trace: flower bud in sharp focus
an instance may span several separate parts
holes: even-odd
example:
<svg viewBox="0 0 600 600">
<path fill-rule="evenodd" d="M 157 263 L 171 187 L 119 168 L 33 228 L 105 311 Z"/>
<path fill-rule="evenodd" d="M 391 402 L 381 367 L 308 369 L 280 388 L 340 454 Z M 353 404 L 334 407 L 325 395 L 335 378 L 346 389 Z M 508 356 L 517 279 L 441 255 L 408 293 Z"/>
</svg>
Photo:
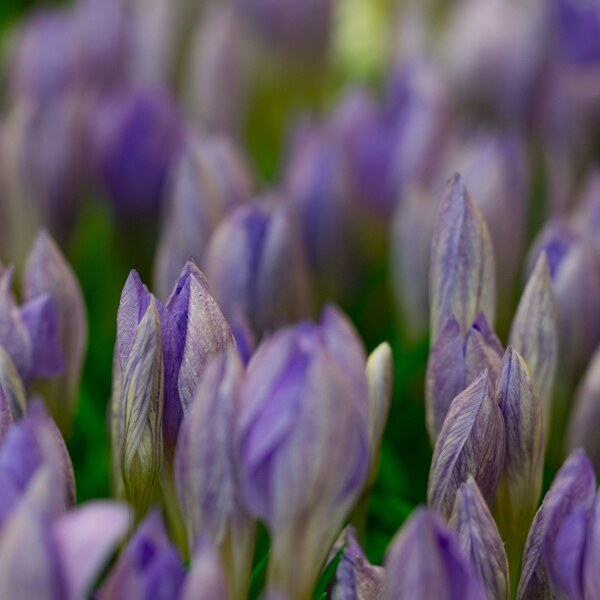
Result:
<svg viewBox="0 0 600 600">
<path fill-rule="evenodd" d="M 238 433 L 243 497 L 250 511 L 266 522 L 271 536 L 271 555 L 268 570 L 268 590 L 296 598 L 309 597 L 321 568 L 344 520 L 362 491 L 369 470 L 369 402 L 364 350 L 351 325 L 336 309 L 327 306 L 318 325 L 306 322 L 280 330 L 261 345 L 250 362 L 243 388 Z"/>
<path fill-rule="evenodd" d="M 445 600 L 483 600 L 486 596 L 477 578 L 476 573 L 464 556 L 454 532 L 447 527 L 433 511 L 418 508 L 405 523 L 392 541 L 387 551 L 385 562 L 384 592 L 383 596 L 384 600 L 413 600 L 417 598 Z"/>
</svg>

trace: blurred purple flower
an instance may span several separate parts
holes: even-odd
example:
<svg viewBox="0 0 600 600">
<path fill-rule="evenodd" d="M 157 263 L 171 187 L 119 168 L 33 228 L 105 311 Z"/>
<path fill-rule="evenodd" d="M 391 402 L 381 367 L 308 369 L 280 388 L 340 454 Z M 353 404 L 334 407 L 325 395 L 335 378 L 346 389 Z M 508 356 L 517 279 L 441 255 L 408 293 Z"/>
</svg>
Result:
<svg viewBox="0 0 600 600">
<path fill-rule="evenodd" d="M 597 2 L 588 0 L 554 0 L 551 4 L 552 8 L 554 28 L 559 47 L 564 58 L 576 65 L 586 66 L 600 61 L 600 7 Z"/>
<path fill-rule="evenodd" d="M 229 600 L 230 596 L 224 571 L 217 552 L 210 541 L 203 537 L 197 544 L 192 558 L 192 562 L 181 591 L 180 600 Z"/>
</svg>

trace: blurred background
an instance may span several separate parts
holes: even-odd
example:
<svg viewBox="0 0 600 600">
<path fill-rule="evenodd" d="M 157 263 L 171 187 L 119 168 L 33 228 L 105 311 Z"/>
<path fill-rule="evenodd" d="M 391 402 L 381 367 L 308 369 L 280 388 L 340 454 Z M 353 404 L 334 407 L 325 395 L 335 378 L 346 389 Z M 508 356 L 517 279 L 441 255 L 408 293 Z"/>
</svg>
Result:
<svg viewBox="0 0 600 600">
<path fill-rule="evenodd" d="M 37 231 L 45 227 L 60 245 L 81 283 L 88 311 L 89 341 L 78 409 L 68 442 L 75 468 L 79 501 L 109 494 L 109 445 L 107 420 L 117 308 L 123 285 L 132 267 L 162 300 L 166 300 L 188 255 L 195 258 L 239 338 L 251 347 L 281 323 L 315 315 L 327 299 L 348 311 L 369 351 L 386 339 L 393 346 L 396 390 L 382 449 L 380 472 L 368 505 L 365 551 L 378 564 L 390 539 L 415 505 L 425 501 L 431 451 L 425 428 L 423 397 L 427 351 L 429 249 L 436 209 L 448 177 L 459 170 L 488 222 L 496 254 L 498 286 L 497 334 L 504 340 L 533 259 L 542 247 L 548 251 L 553 278 L 572 245 L 598 239 L 600 224 L 600 179 L 595 171 L 600 110 L 600 13 L 597 2 L 558 0 L 95 0 L 65 1 L 1 0 L 0 13 L 0 260 L 15 265 L 17 279 Z M 557 302 L 580 322 L 568 344 L 580 354 L 562 370 L 566 398 L 571 395 L 600 339 L 600 267 L 595 248 L 581 275 L 558 288 L 580 285 L 585 303 Z M 289 222 L 289 235 L 271 239 L 270 252 L 286 262 L 271 270 L 245 304 L 227 284 L 244 268 L 239 281 L 263 271 L 236 253 L 251 211 L 258 210 L 266 223 Z M 267 316 L 255 306 L 277 305 Z"/>
</svg>

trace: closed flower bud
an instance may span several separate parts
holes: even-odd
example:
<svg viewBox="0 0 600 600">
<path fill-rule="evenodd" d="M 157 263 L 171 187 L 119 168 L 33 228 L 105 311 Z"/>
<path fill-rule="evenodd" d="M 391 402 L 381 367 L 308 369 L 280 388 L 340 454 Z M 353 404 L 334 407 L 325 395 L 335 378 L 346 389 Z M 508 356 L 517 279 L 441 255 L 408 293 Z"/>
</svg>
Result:
<svg viewBox="0 0 600 600">
<path fill-rule="evenodd" d="M 180 431 L 175 462 L 176 485 L 183 517 L 188 529 L 189 548 L 193 549 L 202 535 L 208 537 L 220 555 L 231 585 L 231 598 L 245 598 L 254 548 L 254 523 L 240 502 L 234 431 L 238 414 L 241 408 L 240 395 L 244 371 L 236 350 L 232 348 L 214 359 L 206 367 Z"/>
<path fill-rule="evenodd" d="M 465 335 L 467 330 L 480 312 L 484 314 L 488 323 L 493 326 L 495 314 L 495 270 L 493 249 L 487 227 L 479 210 L 469 195 L 462 179 L 459 175 L 455 175 L 449 181 L 439 209 L 433 237 L 430 276 L 430 290 L 431 312 L 430 321 L 431 343 L 434 344 L 440 330 L 448 318 L 453 316 L 459 324 L 461 334 Z"/>
<path fill-rule="evenodd" d="M 477 574 L 482 587 L 486 590 L 488 599 L 507 600 L 510 590 L 508 564 L 504 546 L 497 527 L 487 505 L 478 488 L 473 478 L 469 477 L 458 489 L 449 525 L 455 532 L 461 549 Z"/>
<path fill-rule="evenodd" d="M 517 573 L 528 528 L 536 511 L 541 490 L 543 469 L 544 447 L 543 420 L 542 407 L 533 380 L 523 358 L 510 346 L 504 356 L 496 387 L 495 399 L 503 415 L 506 434 L 506 447 L 503 472 L 496 498 L 496 512 L 498 524 L 508 547 L 508 551 L 515 574 Z"/>
<path fill-rule="evenodd" d="M 499 371 L 502 355 L 502 347 L 497 337 L 489 327 L 483 314 L 479 314 L 463 340 L 458 322 L 450 317 L 441 329 L 437 339 L 433 345 L 428 358 L 426 377 L 426 409 L 427 425 L 430 439 L 434 444 L 440 431 L 452 400 L 475 380 L 483 370 L 487 369 L 492 386 L 496 384 L 496 378 Z"/>
<path fill-rule="evenodd" d="M 381 567 L 374 566 L 369 563 L 357 540 L 354 529 L 348 526 L 343 535 L 345 547 L 336 571 L 336 582 L 333 594 L 333 600 L 381 600 L 385 570 Z"/>
<path fill-rule="evenodd" d="M 54 242 L 45 232 L 41 231 L 29 255 L 24 276 L 24 295 L 26 300 L 32 300 L 46 294 L 53 298 L 58 311 L 58 336 L 65 363 L 65 374 L 43 383 L 42 394 L 59 426 L 64 430 L 68 429 L 74 412 L 79 391 L 79 384 L 87 342 L 87 324 L 84 301 L 79 284 L 71 268 L 67 263 Z"/>
<path fill-rule="evenodd" d="M 180 600 L 229 600 L 230 596 L 228 591 L 227 580 L 217 552 L 209 540 L 203 538 L 197 543 L 192 562 L 181 591 Z"/>
<path fill-rule="evenodd" d="M 156 598 L 177 598 L 184 580 L 184 572 L 180 557 L 175 549 L 170 543 L 159 513 L 152 511 L 139 526 L 108 575 L 98 594 L 99 600 L 126 600 L 132 598 L 143 600 L 150 600 Z"/>
<path fill-rule="evenodd" d="M 304 598 L 310 595 L 319 572 L 342 524 L 363 488 L 369 469 L 369 404 L 367 382 L 364 372 L 365 358 L 359 342 L 341 316 L 328 309 L 319 325 L 303 322 L 296 326 L 281 330 L 263 343 L 250 362 L 242 393 L 239 428 L 242 491 L 245 502 L 251 511 L 266 522 L 271 534 L 271 555 L 268 573 L 268 589 L 295 598 Z"/>
<path fill-rule="evenodd" d="M 392 541 L 386 555 L 383 600 L 412 600 L 418 598 L 435 598 L 441 600 L 482 600 L 486 597 L 475 572 L 463 554 L 453 531 L 443 524 L 435 513 L 419 508 L 412 515 Z"/>
<path fill-rule="evenodd" d="M 308 315 L 311 302 L 306 264 L 301 239 L 290 209 L 282 199 L 270 197 L 239 208 L 229 215 L 217 228 L 212 238 L 207 253 L 207 277 L 215 297 L 228 321 L 235 323 L 238 314 L 249 322 L 255 333 L 260 335 Z"/>
<path fill-rule="evenodd" d="M 510 344 L 520 353 L 528 367 L 539 395 L 546 423 L 550 423 L 550 409 L 558 351 L 558 327 L 556 302 L 552 291 L 549 266 L 546 253 L 542 252 L 528 281 L 513 319 L 510 335 Z"/>
<path fill-rule="evenodd" d="M 183 150 L 171 169 L 162 218 L 162 231 L 156 258 L 154 281 L 159 298 L 167 298 L 177 281 L 184 263 L 191 258 L 199 265 L 203 264 L 205 251 L 211 234 L 225 214 L 248 198 L 252 190 L 252 176 L 244 156 L 231 141 L 224 137 L 212 137 L 187 140 Z"/>
<path fill-rule="evenodd" d="M 552 484 L 535 516 L 528 535 L 523 556 L 523 562 L 517 596 L 518 600 L 523 600 L 555 597 L 548 570 L 548 555 L 553 552 L 565 520 L 579 508 L 590 509 L 593 502 L 596 484 L 595 474 L 584 452 L 579 450 L 571 454 L 556 475 Z M 560 561 L 565 557 L 557 556 L 550 559 Z"/>
<path fill-rule="evenodd" d="M 505 429 L 501 411 L 494 398 L 494 391 L 486 370 L 469 387 L 452 401 L 434 449 L 428 485 L 428 504 L 446 519 L 450 517 L 458 487 L 472 475 L 486 501 L 490 503 L 494 496 L 501 475 L 505 451 Z"/>
</svg>

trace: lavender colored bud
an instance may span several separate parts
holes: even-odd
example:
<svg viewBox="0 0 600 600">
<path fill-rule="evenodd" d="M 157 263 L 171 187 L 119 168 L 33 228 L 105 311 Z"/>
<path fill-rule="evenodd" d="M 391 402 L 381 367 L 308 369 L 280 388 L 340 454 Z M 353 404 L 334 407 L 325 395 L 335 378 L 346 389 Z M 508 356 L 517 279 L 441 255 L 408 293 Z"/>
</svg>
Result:
<svg viewBox="0 0 600 600">
<path fill-rule="evenodd" d="M 91 586 L 119 542 L 128 531 L 130 523 L 130 513 L 125 505 L 109 501 L 93 501 L 66 513 L 57 519 L 52 526 L 52 542 L 59 560 L 63 581 L 63 588 L 66 600 L 76 600 L 89 596 Z"/>
<path fill-rule="evenodd" d="M 544 443 L 542 406 L 531 376 L 523 358 L 510 345 L 503 358 L 502 365 L 496 386 L 495 399 L 503 415 L 506 434 L 504 469 L 496 497 L 496 513 L 498 524 L 508 545 L 512 560 L 519 560 L 525 540 L 525 534 L 535 513 L 541 491 L 543 469 Z"/>
<path fill-rule="evenodd" d="M 2 440 L 7 431 L 8 426 L 16 419 L 20 418 L 25 414 L 27 401 L 26 393 L 24 385 L 10 357 L 0 345 L 0 400 L 2 416 L 0 420 L 3 423 L 0 426 L 0 440 Z"/>
<path fill-rule="evenodd" d="M 161 473 L 163 461 L 163 441 L 162 426 L 163 404 L 163 360 L 160 322 L 155 299 L 152 297 L 139 322 L 135 328 L 129 351 L 126 355 L 126 360 L 120 365 L 123 381 L 122 394 L 115 399 L 119 404 L 115 411 L 122 422 L 123 437 L 116 445 L 120 453 L 120 470 L 126 498 L 133 504 L 140 515 L 145 513 L 153 499 Z M 125 297 L 125 290 L 119 312 L 122 316 Z"/>
<path fill-rule="evenodd" d="M 213 136 L 208 138 L 188 139 L 182 152 L 173 166 L 167 190 L 162 231 L 156 258 L 154 280 L 158 295 L 166 299 L 177 282 L 182 266 L 190 258 L 202 266 L 207 245 L 210 236 L 219 222 L 227 212 L 247 199 L 251 193 L 253 185 L 251 172 L 245 158 L 232 142 L 224 137 Z"/>
<path fill-rule="evenodd" d="M 217 552 L 209 540 L 203 537 L 196 546 L 191 566 L 181 591 L 180 600 L 229 600 L 230 596 L 224 571 Z"/>
<path fill-rule="evenodd" d="M 356 538 L 356 533 L 352 527 L 347 527 L 343 535 L 345 539 L 345 548 L 336 571 L 336 583 L 333 593 L 333 600 L 381 600 L 385 570 L 381 567 L 374 566 L 369 563 Z"/>
<path fill-rule="evenodd" d="M 567 517 L 580 508 L 589 510 L 593 502 L 596 483 L 595 476 L 590 463 L 583 451 L 577 450 L 570 455 L 556 475 L 552 484 L 535 516 L 528 535 L 524 551 L 520 582 L 518 587 L 517 598 L 522 600 L 554 597 L 553 587 L 549 578 L 547 558 L 555 544 Z"/>
<path fill-rule="evenodd" d="M 483 370 L 487 369 L 492 386 L 496 384 L 496 378 L 500 368 L 502 353 L 502 347 L 497 337 L 489 327 L 483 314 L 479 314 L 463 340 L 458 322 L 452 317 L 443 325 L 436 341 L 433 345 L 428 360 L 426 378 L 426 410 L 428 433 L 433 444 L 437 439 L 452 400 L 477 378 Z"/>
<path fill-rule="evenodd" d="M 177 597 L 184 580 L 184 572 L 180 557 L 175 549 L 170 543 L 159 512 L 151 512 L 140 525 L 109 574 L 98 594 L 99 600 L 126 600 L 130 598 L 139 598 L 143 600 L 164 600 Z"/>
<path fill-rule="evenodd" d="M 56 421 L 62 429 L 68 429 L 76 405 L 82 368 L 87 342 L 87 322 L 84 302 L 80 286 L 71 268 L 65 260 L 57 246 L 47 233 L 42 231 L 38 236 L 28 258 L 25 270 L 23 285 L 25 299 L 30 301 L 47 293 L 55 302 L 58 314 L 58 336 L 65 363 L 65 373 L 60 377 L 44 383 L 42 393 Z"/>
<path fill-rule="evenodd" d="M 232 586 L 231 591 L 232 598 L 246 598 L 254 546 L 254 523 L 241 503 L 239 495 L 235 439 L 232 433 L 236 427 L 237 415 L 241 408 L 240 395 L 244 372 L 236 350 L 232 348 L 214 359 L 206 367 L 180 431 L 175 460 L 175 475 L 178 495 L 184 520 L 187 526 L 189 547 L 194 548 L 202 534 L 210 539 L 219 553 Z"/>
<path fill-rule="evenodd" d="M 446 519 L 450 517 L 458 487 L 472 475 L 483 496 L 488 503 L 492 501 L 501 476 L 505 451 L 505 430 L 502 414 L 494 398 L 494 391 L 487 372 L 485 370 L 469 387 L 452 401 L 434 449 L 428 485 L 428 504 Z"/>
<path fill-rule="evenodd" d="M 460 175 L 455 175 L 449 181 L 438 212 L 433 238 L 430 274 L 430 291 L 431 307 L 430 324 L 432 345 L 436 340 L 440 329 L 449 317 L 454 316 L 460 325 L 460 330 L 463 336 L 480 312 L 485 315 L 488 323 L 493 326 L 495 311 L 495 270 L 493 249 L 487 227 L 479 210 L 468 193 Z"/>
<path fill-rule="evenodd" d="M 388 343 L 384 342 L 375 348 L 368 358 L 366 366 L 366 373 L 369 389 L 370 411 L 370 446 L 371 460 L 368 484 L 373 484 L 377 475 L 379 464 L 379 450 L 392 399 L 393 389 L 393 360 L 391 348 Z"/>
<path fill-rule="evenodd" d="M 567 438 L 568 449 L 584 448 L 597 473 L 600 469 L 600 440 L 598 434 L 598 425 L 600 417 L 600 351 L 596 351 L 590 362 L 589 366 L 575 396 L 574 407 L 570 417 Z"/>
<path fill-rule="evenodd" d="M 131 88 L 120 90 L 103 100 L 97 108 L 95 120 L 92 125 L 92 144 L 93 160 L 98 177 L 108 194 L 117 215 L 124 219 L 142 218 L 156 215 L 161 204 L 169 167 L 179 149 L 181 136 L 178 119 L 168 94 L 160 88 Z"/>
<path fill-rule="evenodd" d="M 600 593 L 600 572 L 597 567 L 600 559 L 600 494 L 597 493 L 590 513 L 585 548 L 583 558 L 583 568 L 582 572 L 583 578 L 584 598 L 592 598 L 599 597 Z"/>
<path fill-rule="evenodd" d="M 429 280 L 427 276 L 431 258 L 431 242 L 433 235 L 437 206 L 437 202 L 421 188 L 410 188 L 406 193 L 401 202 L 398 202 L 393 219 L 391 261 L 391 269 L 396 300 L 403 319 L 403 324 L 411 337 L 416 338 L 426 333 L 429 316 Z"/>
<path fill-rule="evenodd" d="M 593 1 L 557 0 L 553 5 L 553 19 L 559 47 L 563 56 L 572 64 L 584 67 L 597 64 L 600 59 L 600 11 L 597 4 Z"/>
<path fill-rule="evenodd" d="M 306 263 L 300 236 L 291 212 L 283 200 L 271 197 L 236 209 L 216 229 L 207 251 L 207 277 L 216 299 L 228 320 L 235 323 L 238 314 L 249 322 L 258 336 L 309 314 L 311 304 Z"/>
<path fill-rule="evenodd" d="M 463 554 L 453 531 L 443 524 L 435 513 L 419 508 L 413 514 L 393 539 L 387 552 L 385 561 L 384 600 L 406 600 L 418 598 L 434 598 L 442 600 L 481 600 L 486 597 L 480 585 L 476 574 Z"/>
<path fill-rule="evenodd" d="M 244 500 L 251 511 L 266 522 L 271 534 L 272 551 L 268 574 L 268 590 L 293 597 L 303 597 L 310 594 L 322 565 L 344 520 L 363 488 L 369 469 L 369 401 L 363 353 L 355 352 L 360 344 L 342 318 L 330 309 L 318 325 L 305 322 L 279 331 L 261 345 L 250 362 L 242 392 L 238 434 L 241 462 L 241 483 Z"/>
<path fill-rule="evenodd" d="M 528 366 L 538 391 L 546 423 L 550 423 L 550 408 L 558 351 L 558 320 L 556 303 L 551 285 L 550 272 L 547 254 L 542 251 L 523 293 L 513 320 L 509 339 L 511 344 L 522 356 Z"/>
<path fill-rule="evenodd" d="M 486 592 L 488 598 L 507 600 L 510 591 L 508 563 L 502 539 L 490 511 L 473 478 L 469 477 L 458 489 L 449 525 L 456 533 L 459 544 L 463 553 L 477 573 L 479 580 Z"/>
</svg>

